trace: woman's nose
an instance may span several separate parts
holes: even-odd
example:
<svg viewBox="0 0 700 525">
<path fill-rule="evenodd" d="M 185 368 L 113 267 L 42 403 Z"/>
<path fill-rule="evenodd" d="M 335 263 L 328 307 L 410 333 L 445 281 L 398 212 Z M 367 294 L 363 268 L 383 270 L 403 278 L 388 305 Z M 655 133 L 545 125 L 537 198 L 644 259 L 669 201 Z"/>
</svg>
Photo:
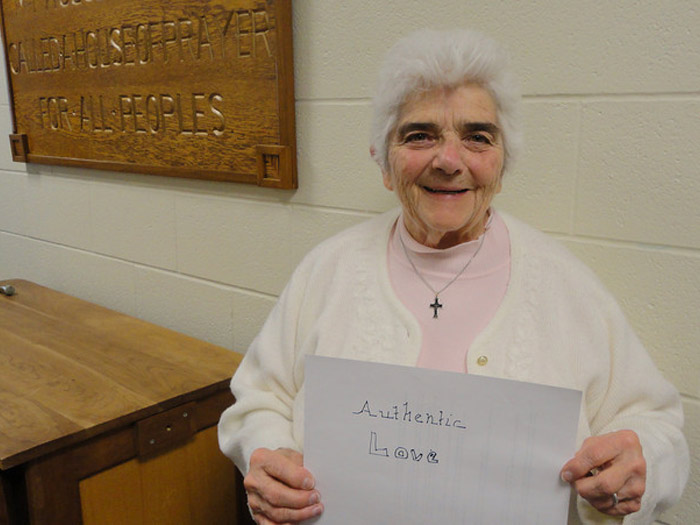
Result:
<svg viewBox="0 0 700 525">
<path fill-rule="evenodd" d="M 434 168 L 441 171 L 447 175 L 457 175 L 461 173 L 463 169 L 463 161 L 461 157 L 461 141 L 454 137 L 445 137 L 438 146 L 433 163 Z"/>
</svg>

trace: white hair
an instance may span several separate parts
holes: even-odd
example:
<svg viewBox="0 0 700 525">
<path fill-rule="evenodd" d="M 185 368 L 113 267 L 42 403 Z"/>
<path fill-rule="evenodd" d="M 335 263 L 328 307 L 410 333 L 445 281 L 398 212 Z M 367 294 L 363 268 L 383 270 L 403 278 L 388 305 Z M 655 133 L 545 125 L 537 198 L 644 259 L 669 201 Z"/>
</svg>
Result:
<svg viewBox="0 0 700 525">
<path fill-rule="evenodd" d="M 522 140 L 519 111 L 520 101 L 519 86 L 509 67 L 507 55 L 500 45 L 492 39 L 476 31 L 466 30 L 441 31 L 421 29 L 398 41 L 388 52 L 379 73 L 377 92 L 373 101 L 374 109 L 372 125 L 371 145 L 374 159 L 384 171 L 388 171 L 388 141 L 397 124 L 402 106 L 412 94 L 441 87 L 452 88 L 468 83 L 474 83 L 486 89 L 492 96 L 497 108 L 497 115 L 504 142 L 504 168 L 511 166 L 520 148 Z"/>
</svg>

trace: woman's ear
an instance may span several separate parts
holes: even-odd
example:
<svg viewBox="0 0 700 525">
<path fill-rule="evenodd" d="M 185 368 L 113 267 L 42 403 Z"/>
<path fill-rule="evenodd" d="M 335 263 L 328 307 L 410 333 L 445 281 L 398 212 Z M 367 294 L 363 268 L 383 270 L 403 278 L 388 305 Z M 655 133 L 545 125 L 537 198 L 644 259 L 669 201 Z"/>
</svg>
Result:
<svg viewBox="0 0 700 525">
<path fill-rule="evenodd" d="M 381 171 L 382 171 L 383 183 L 386 188 L 390 191 L 394 191 L 392 179 L 390 174 L 382 168 Z M 369 149 L 371 158 L 381 166 L 381 164 L 375 156 L 376 152 L 375 148 L 371 145 Z"/>
<path fill-rule="evenodd" d="M 379 161 L 381 160 L 377 158 L 377 153 L 375 148 L 371 145 L 369 149 L 370 155 L 370 156 L 374 162 L 378 164 L 381 169 L 383 163 Z"/>
</svg>

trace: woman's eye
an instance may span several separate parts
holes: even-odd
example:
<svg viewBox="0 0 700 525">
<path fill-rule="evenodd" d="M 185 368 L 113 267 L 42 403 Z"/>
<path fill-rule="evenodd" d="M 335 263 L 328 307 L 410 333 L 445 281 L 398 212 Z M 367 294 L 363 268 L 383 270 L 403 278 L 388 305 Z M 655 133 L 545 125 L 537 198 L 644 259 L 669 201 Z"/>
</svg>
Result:
<svg viewBox="0 0 700 525">
<path fill-rule="evenodd" d="M 488 145 L 492 144 L 491 138 L 484 134 L 480 133 L 469 134 L 466 138 L 468 142 L 473 142 Z"/>
<path fill-rule="evenodd" d="M 417 132 L 409 134 L 405 137 L 404 141 L 408 143 L 409 142 L 421 142 L 428 141 L 432 138 L 428 133 L 422 132 Z"/>
</svg>

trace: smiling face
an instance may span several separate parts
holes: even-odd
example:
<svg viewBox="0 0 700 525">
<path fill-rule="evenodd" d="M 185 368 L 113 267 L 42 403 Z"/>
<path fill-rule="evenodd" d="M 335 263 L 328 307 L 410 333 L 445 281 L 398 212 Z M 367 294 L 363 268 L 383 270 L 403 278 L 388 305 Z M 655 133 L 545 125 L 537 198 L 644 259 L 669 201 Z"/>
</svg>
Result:
<svg viewBox="0 0 700 525">
<path fill-rule="evenodd" d="M 383 173 L 385 187 L 396 193 L 402 205 L 406 228 L 417 241 L 429 247 L 445 248 L 477 238 L 484 230 L 489 206 L 495 194 L 500 191 L 504 159 L 502 135 L 498 125 L 496 105 L 488 91 L 475 84 L 465 84 L 453 89 L 439 88 L 419 94 L 404 103 L 395 129 L 390 136 L 388 152 L 389 171 Z"/>
</svg>

